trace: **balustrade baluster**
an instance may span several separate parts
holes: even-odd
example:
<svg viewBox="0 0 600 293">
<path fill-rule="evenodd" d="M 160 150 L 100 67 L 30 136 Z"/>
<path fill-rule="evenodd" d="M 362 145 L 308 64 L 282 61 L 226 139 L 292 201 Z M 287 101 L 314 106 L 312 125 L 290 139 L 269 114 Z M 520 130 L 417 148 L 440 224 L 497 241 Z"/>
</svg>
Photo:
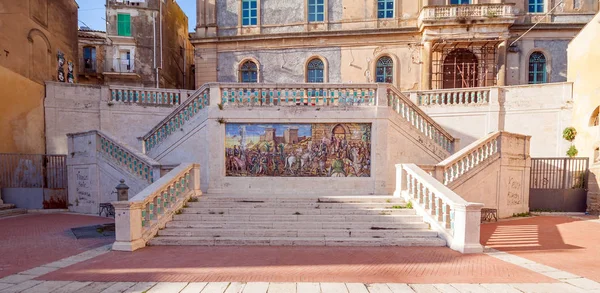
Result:
<svg viewBox="0 0 600 293">
<path fill-rule="evenodd" d="M 419 204 L 423 205 L 428 202 L 427 198 L 427 194 L 428 190 L 425 186 L 424 184 L 420 184 L 421 186 L 421 190 L 419 198 Z"/>
<path fill-rule="evenodd" d="M 451 217 L 451 207 L 447 203 L 443 203 L 444 207 L 444 225 L 446 229 L 450 229 L 452 228 L 451 225 L 452 220 Z"/>
<path fill-rule="evenodd" d="M 435 201 L 435 214 L 438 222 L 441 222 L 443 219 L 443 215 L 442 200 L 441 198 L 436 196 Z"/>
<path fill-rule="evenodd" d="M 411 184 L 412 180 L 411 179 L 411 175 L 408 173 L 406 173 L 406 179 L 405 177 L 406 183 L 406 191 L 410 196 Z"/>
<path fill-rule="evenodd" d="M 427 209 L 428 209 L 430 214 L 434 214 L 434 192 L 432 191 L 428 191 L 428 196 Z"/>
</svg>

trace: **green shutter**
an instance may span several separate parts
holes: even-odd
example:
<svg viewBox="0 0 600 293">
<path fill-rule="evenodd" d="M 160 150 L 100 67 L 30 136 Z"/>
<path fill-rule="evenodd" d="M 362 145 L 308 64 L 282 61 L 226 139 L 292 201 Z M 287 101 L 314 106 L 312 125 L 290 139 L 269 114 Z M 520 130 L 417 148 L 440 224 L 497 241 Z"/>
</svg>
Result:
<svg viewBox="0 0 600 293">
<path fill-rule="evenodd" d="M 130 14 L 118 14 L 117 17 L 117 25 L 118 35 L 121 36 L 131 36 L 131 23 Z"/>
</svg>

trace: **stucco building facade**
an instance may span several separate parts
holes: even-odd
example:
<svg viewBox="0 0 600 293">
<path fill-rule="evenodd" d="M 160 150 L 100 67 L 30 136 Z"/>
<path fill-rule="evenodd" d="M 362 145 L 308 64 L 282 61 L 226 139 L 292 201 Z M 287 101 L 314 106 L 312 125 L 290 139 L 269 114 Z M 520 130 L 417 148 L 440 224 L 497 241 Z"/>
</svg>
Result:
<svg viewBox="0 0 600 293">
<path fill-rule="evenodd" d="M 73 0 L 25 0 L 21 1 L 1 1 L 0 6 L 1 19 L 0 24 L 0 137 L 0 152 L 17 153 L 45 153 L 44 130 L 44 111 L 43 107 L 44 89 L 44 82 L 49 80 L 67 82 L 75 82 L 78 68 L 77 25 L 77 3 Z"/>
<path fill-rule="evenodd" d="M 109 0 L 107 10 L 107 41 L 104 59 L 101 66 L 105 84 L 114 84 L 136 86 L 188 89 L 194 88 L 193 61 L 193 47 L 189 41 L 188 20 L 186 15 L 174 0 Z"/>
<path fill-rule="evenodd" d="M 557 1 L 553 0 L 483 1 L 426 0 L 416 1 L 386 0 L 356 2 L 347 0 L 294 0 L 284 1 L 262 0 L 198 0 L 196 36 L 192 41 L 196 49 L 196 85 L 212 81 L 229 82 L 302 82 L 357 83 L 388 82 L 404 91 L 415 90 L 513 85 L 566 81 L 567 71 L 566 49 L 569 42 L 592 17 L 598 9 L 598 1 L 590 0 Z"/>
</svg>

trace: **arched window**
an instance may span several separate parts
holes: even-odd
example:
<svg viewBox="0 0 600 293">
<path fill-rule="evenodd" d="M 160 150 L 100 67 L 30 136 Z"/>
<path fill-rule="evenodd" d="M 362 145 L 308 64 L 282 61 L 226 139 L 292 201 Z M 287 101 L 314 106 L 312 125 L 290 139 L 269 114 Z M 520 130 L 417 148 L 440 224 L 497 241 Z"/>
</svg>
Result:
<svg viewBox="0 0 600 293">
<path fill-rule="evenodd" d="M 379 83 L 393 83 L 393 75 L 394 67 L 392 58 L 391 58 L 387 56 L 383 56 L 377 60 L 376 67 L 376 82 Z"/>
<path fill-rule="evenodd" d="M 444 59 L 443 70 L 443 88 L 447 89 L 452 88 L 465 88 L 476 87 L 479 85 L 478 80 L 478 75 L 479 69 L 477 56 L 473 52 L 468 49 L 462 48 L 452 50 Z"/>
<path fill-rule="evenodd" d="M 529 62 L 529 84 L 537 84 L 546 83 L 547 81 L 546 62 L 546 58 L 544 54 L 540 52 L 535 52 L 530 55 Z"/>
<path fill-rule="evenodd" d="M 596 126 L 600 125 L 600 107 L 596 107 L 591 116 L 589 122 L 589 126 Z"/>
<path fill-rule="evenodd" d="M 324 65 L 323 61 L 317 58 L 313 58 L 315 59 L 310 60 L 308 64 L 307 65 L 307 82 L 310 83 L 323 83 L 324 81 Z"/>
<path fill-rule="evenodd" d="M 240 81 L 246 83 L 257 83 L 258 81 L 258 68 L 256 63 L 252 61 L 248 60 L 243 63 L 240 67 Z"/>
</svg>

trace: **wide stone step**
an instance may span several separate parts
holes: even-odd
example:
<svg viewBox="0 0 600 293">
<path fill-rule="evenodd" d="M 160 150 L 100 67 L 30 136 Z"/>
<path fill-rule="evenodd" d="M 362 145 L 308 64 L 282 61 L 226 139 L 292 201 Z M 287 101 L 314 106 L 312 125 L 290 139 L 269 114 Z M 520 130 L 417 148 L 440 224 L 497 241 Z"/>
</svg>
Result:
<svg viewBox="0 0 600 293">
<path fill-rule="evenodd" d="M 400 238 L 396 239 L 376 238 L 351 238 L 347 237 L 343 238 L 337 237 L 299 237 L 295 238 L 291 237 L 228 237 L 187 237 L 166 236 L 162 237 L 156 237 L 149 241 L 149 245 L 186 245 L 209 246 L 221 245 L 238 246 L 250 245 L 271 246 L 446 246 L 445 240 L 438 238 Z"/>
<path fill-rule="evenodd" d="M 343 238 L 347 237 L 358 238 L 381 238 L 432 237 L 437 237 L 438 233 L 434 231 L 422 229 L 392 230 L 372 230 L 350 229 L 257 229 L 213 229 L 191 228 L 167 228 L 158 232 L 159 236 L 197 237 L 302 237 L 338 237 Z"/>
<path fill-rule="evenodd" d="M 399 197 L 385 196 L 336 196 L 314 197 L 275 196 L 264 197 L 244 196 L 236 197 L 238 196 L 221 196 L 212 194 L 214 195 L 198 197 L 199 202 L 213 203 L 220 202 L 252 203 L 404 203 L 403 199 Z"/>
<path fill-rule="evenodd" d="M 412 222 L 423 222 L 423 217 L 415 215 L 229 215 L 209 214 L 205 215 L 201 214 L 187 214 L 183 213 L 174 216 L 174 221 L 201 221 L 212 222 L 216 221 L 221 222 L 235 221 L 240 222 L 246 221 L 253 222 L 280 222 L 284 221 L 291 222 L 375 222 L 401 222 L 405 223 Z"/>
<path fill-rule="evenodd" d="M 375 230 L 397 230 L 418 229 L 429 229 L 429 225 L 423 221 L 406 223 L 398 222 L 334 222 L 330 221 L 324 222 L 250 222 L 246 221 L 216 222 L 192 221 L 171 221 L 166 224 L 166 228 L 193 228 L 216 229 L 352 229 Z"/>
<path fill-rule="evenodd" d="M 183 214 L 200 214 L 207 215 L 212 214 L 235 215 L 414 215 L 417 213 L 413 209 L 395 208 L 390 209 L 384 208 L 360 209 L 341 209 L 299 208 L 282 208 L 278 209 L 274 208 L 212 208 L 194 208 L 191 207 L 182 209 Z"/>
<path fill-rule="evenodd" d="M 306 202 L 287 202 L 283 203 L 271 202 L 266 202 L 262 203 L 258 202 L 240 202 L 214 201 L 210 202 L 201 200 L 197 202 L 188 202 L 187 205 L 191 208 L 278 208 L 276 209 L 285 208 L 326 209 L 362 209 L 383 208 L 406 207 L 406 203 L 402 201 L 387 202 L 379 203 L 328 203 Z"/>
</svg>

